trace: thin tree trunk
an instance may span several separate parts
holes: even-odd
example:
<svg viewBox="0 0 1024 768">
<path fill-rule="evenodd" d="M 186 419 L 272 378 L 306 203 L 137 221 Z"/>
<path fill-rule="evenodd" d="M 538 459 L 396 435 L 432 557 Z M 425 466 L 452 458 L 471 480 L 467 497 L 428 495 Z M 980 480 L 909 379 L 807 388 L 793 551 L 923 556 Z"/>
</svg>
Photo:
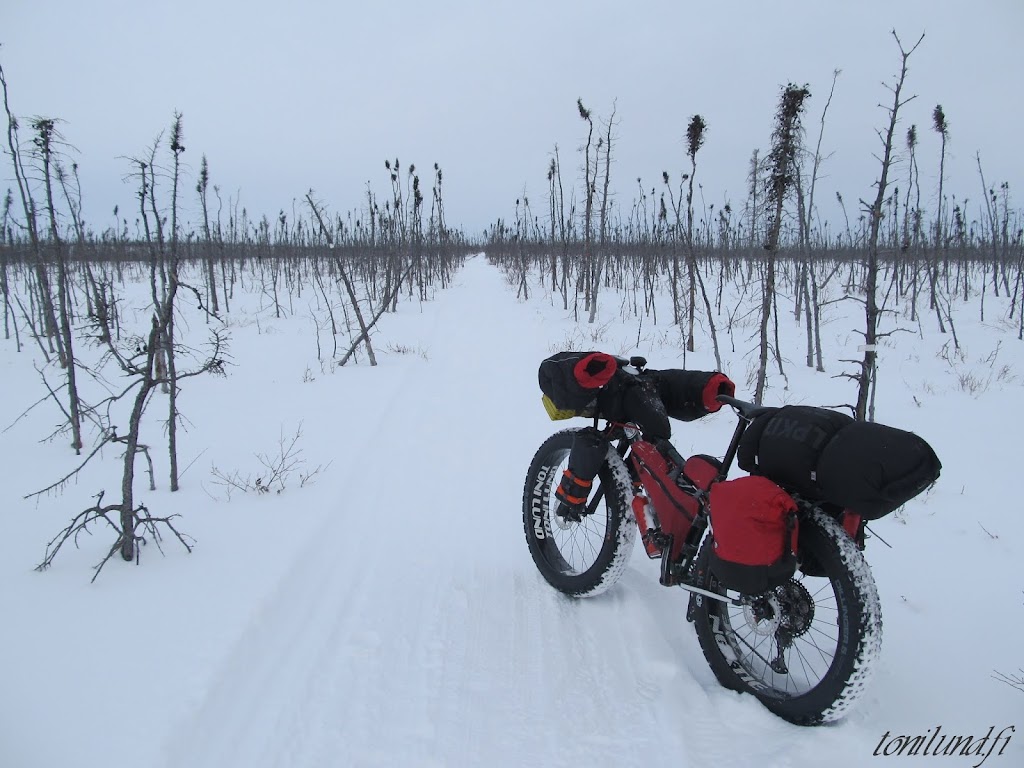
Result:
<svg viewBox="0 0 1024 768">
<path fill-rule="evenodd" d="M 881 172 L 875 200 L 870 210 L 869 233 L 865 287 L 866 294 L 865 313 L 864 356 L 858 381 L 858 393 L 854 416 L 861 421 L 868 419 L 868 403 L 870 391 L 875 382 L 877 353 L 876 349 L 879 312 L 877 297 L 879 235 L 893 149 L 894 136 L 900 108 L 910 100 L 901 101 L 901 95 L 907 71 L 907 60 L 923 39 L 923 35 L 909 51 L 905 50 L 894 31 L 893 33 L 901 52 L 901 69 L 893 92 L 894 98 L 892 107 L 889 111 L 889 125 L 885 133 Z"/>
</svg>

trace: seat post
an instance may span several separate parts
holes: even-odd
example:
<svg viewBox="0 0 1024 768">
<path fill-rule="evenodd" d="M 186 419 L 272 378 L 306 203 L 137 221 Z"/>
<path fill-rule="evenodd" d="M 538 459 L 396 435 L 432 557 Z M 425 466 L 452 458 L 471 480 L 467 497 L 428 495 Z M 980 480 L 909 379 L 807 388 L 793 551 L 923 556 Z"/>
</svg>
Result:
<svg viewBox="0 0 1024 768">
<path fill-rule="evenodd" d="M 737 453 L 739 443 L 750 421 L 741 414 L 737 414 L 737 424 L 728 448 L 722 462 L 722 467 L 719 473 L 719 479 L 722 480 L 726 478 Z"/>
</svg>

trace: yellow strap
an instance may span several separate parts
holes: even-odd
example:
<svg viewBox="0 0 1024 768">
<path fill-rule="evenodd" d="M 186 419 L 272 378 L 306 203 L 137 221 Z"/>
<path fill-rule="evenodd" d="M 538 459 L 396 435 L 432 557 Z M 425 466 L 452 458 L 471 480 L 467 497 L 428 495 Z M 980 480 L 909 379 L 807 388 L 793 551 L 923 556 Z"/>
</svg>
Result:
<svg viewBox="0 0 1024 768">
<path fill-rule="evenodd" d="M 567 409 L 559 409 L 551 399 L 546 394 L 542 396 L 542 403 L 550 419 L 554 421 L 567 419 L 582 415 L 578 412 Z"/>
</svg>

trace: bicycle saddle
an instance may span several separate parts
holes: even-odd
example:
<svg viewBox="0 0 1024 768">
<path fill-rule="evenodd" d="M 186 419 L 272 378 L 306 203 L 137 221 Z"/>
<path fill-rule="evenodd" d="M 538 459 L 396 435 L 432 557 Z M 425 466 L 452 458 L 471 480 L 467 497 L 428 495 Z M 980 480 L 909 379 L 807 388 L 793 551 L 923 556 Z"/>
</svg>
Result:
<svg viewBox="0 0 1024 768">
<path fill-rule="evenodd" d="M 725 395 L 718 395 L 716 398 L 718 401 L 734 407 L 744 419 L 751 420 L 761 415 L 777 411 L 779 407 L 769 406 L 760 406 Z"/>
</svg>

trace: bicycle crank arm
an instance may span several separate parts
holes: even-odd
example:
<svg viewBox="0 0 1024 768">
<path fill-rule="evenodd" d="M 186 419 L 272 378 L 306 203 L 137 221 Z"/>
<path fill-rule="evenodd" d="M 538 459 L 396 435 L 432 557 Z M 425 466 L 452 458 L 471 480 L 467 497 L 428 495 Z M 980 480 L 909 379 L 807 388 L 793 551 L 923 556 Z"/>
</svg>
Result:
<svg viewBox="0 0 1024 768">
<path fill-rule="evenodd" d="M 699 594 L 703 596 L 711 598 L 721 602 L 730 603 L 737 606 L 742 605 L 741 601 L 736 599 L 732 599 L 718 593 L 685 584 L 680 582 L 677 586 L 691 593 Z"/>
</svg>

